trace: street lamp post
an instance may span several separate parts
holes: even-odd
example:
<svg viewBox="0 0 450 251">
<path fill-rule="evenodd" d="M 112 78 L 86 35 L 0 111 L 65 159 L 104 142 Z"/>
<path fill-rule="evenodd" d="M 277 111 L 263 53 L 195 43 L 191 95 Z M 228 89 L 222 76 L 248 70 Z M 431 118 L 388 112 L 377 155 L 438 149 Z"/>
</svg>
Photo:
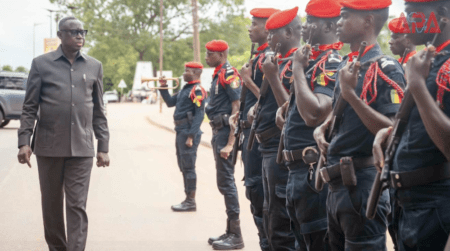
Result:
<svg viewBox="0 0 450 251">
<path fill-rule="evenodd" d="M 34 23 L 33 28 L 33 60 L 35 57 L 35 30 L 36 26 L 43 24 L 41 23 Z"/>
</svg>

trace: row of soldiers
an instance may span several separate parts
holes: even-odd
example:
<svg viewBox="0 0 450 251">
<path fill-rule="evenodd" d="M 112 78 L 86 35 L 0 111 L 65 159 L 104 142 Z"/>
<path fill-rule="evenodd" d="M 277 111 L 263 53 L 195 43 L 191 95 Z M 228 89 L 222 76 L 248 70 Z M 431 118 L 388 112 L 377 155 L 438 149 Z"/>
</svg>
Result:
<svg viewBox="0 0 450 251">
<path fill-rule="evenodd" d="M 444 250 L 450 230 L 450 143 L 450 97 L 448 93 L 450 76 L 450 26 L 444 25 L 449 21 L 450 0 L 405 0 L 406 13 L 422 13 L 426 16 L 435 15 L 441 25 L 436 33 L 411 33 L 406 18 L 395 19 L 388 24 L 393 36 L 389 42 L 393 54 L 402 56 L 398 61 L 384 54 L 376 40 L 389 16 L 390 0 L 310 0 L 306 7 L 307 18 L 303 25 L 298 17 L 298 8 L 281 11 L 275 9 L 259 8 L 250 12 L 253 17 L 249 32 L 251 41 L 259 45 L 256 51 L 251 50 L 251 59 L 239 72 L 227 62 L 228 45 L 225 41 L 215 40 L 207 43 L 206 63 L 211 67 L 215 67 L 208 106 L 204 107 L 206 95 L 199 81 L 203 66 L 198 63 L 187 63 L 183 77 L 187 83 L 176 96 L 170 96 L 166 90 L 160 91 L 168 106 L 176 106 L 175 119 L 178 163 L 184 177 L 186 200 L 171 208 L 175 211 L 196 211 L 195 194 L 196 186 L 195 161 L 201 133 L 199 128 L 206 110 L 213 132 L 212 143 L 217 173 L 217 185 L 225 200 L 227 219 L 226 233 L 218 237 L 212 237 L 207 241 L 217 250 L 240 249 L 244 247 L 239 220 L 240 211 L 234 173 L 237 146 L 241 149 L 245 172 L 246 197 L 251 201 L 251 209 L 258 232 L 261 250 L 386 250 L 386 231 L 390 233 L 396 250 Z M 339 53 L 344 44 L 348 44 L 352 52 L 342 58 Z M 415 46 L 430 44 L 426 49 L 415 54 Z"/>
</svg>

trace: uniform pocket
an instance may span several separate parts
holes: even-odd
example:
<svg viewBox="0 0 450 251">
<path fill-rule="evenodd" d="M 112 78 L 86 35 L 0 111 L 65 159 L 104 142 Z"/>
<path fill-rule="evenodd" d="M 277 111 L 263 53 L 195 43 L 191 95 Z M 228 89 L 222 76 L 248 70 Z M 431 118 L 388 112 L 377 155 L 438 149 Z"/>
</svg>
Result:
<svg viewBox="0 0 450 251">
<path fill-rule="evenodd" d="M 87 146 L 89 149 L 93 149 L 94 148 L 93 141 L 93 134 L 91 129 L 85 129 L 86 137 L 86 142 Z"/>
<path fill-rule="evenodd" d="M 49 123 L 39 123 L 36 134 L 36 142 L 37 146 L 45 148 L 46 147 L 50 147 L 53 138 L 54 132 L 54 130 L 51 124 Z"/>
</svg>

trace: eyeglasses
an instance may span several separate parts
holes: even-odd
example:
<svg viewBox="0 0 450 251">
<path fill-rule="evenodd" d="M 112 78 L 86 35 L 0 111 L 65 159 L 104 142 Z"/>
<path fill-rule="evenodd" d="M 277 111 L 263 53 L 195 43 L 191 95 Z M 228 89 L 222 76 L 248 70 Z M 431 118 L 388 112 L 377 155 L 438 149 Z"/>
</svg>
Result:
<svg viewBox="0 0 450 251">
<path fill-rule="evenodd" d="M 80 36 L 85 37 L 88 32 L 88 30 L 59 30 L 62 31 L 66 32 L 71 33 L 69 34 L 73 37 L 76 37 L 78 35 L 82 35 Z"/>
</svg>

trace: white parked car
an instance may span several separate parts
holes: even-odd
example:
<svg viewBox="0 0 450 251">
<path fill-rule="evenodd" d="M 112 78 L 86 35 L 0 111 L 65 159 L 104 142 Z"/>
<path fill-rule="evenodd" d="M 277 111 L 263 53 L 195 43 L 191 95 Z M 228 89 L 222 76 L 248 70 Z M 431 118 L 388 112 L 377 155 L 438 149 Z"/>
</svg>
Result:
<svg viewBox="0 0 450 251">
<path fill-rule="evenodd" d="M 113 102 L 119 102 L 119 97 L 117 93 L 113 91 L 109 91 L 105 92 L 103 96 L 103 100 L 105 104 Z"/>
</svg>

